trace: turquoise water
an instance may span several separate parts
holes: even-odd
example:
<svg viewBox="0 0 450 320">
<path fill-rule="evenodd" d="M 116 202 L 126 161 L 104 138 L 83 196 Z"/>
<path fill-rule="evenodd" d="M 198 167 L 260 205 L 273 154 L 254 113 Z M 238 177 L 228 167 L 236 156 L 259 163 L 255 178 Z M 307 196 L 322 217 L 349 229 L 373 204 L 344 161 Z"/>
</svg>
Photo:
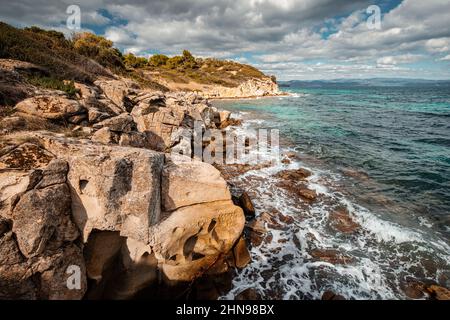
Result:
<svg viewBox="0 0 450 320">
<path fill-rule="evenodd" d="M 427 279 L 449 287 L 450 267 L 449 255 L 450 225 L 450 87 L 347 87 L 343 85 L 330 88 L 282 88 L 295 95 L 288 97 L 266 98 L 251 100 L 214 102 L 217 107 L 233 111 L 238 116 L 243 118 L 246 128 L 279 128 L 283 148 L 296 151 L 301 159 L 299 164 L 319 173 L 312 185 L 323 189 L 329 200 L 320 201 L 308 209 L 300 209 L 288 199 L 279 201 L 285 196 L 275 188 L 270 199 L 254 200 L 262 212 L 269 203 L 277 203 L 282 212 L 296 216 L 305 215 L 291 233 L 299 237 L 312 232 L 318 238 L 329 237 L 328 241 L 316 241 L 315 246 L 338 248 L 356 257 L 358 262 L 339 271 L 334 267 L 333 275 L 312 278 L 307 252 L 300 252 L 286 265 L 294 275 L 283 274 L 287 279 L 280 289 L 282 298 L 318 298 L 324 289 L 334 289 L 354 298 L 405 298 L 400 288 L 407 277 Z M 364 228 L 358 239 L 346 239 L 328 232 L 321 221 L 333 208 L 332 200 L 340 205 L 344 203 L 354 217 Z M 377 283 L 370 286 L 368 274 L 357 275 L 362 267 L 381 274 L 381 279 L 371 279 Z M 264 186 L 252 185 L 263 196 L 271 178 L 270 173 L 259 172 L 255 174 L 266 178 Z M 243 277 L 236 280 L 236 289 L 248 286 Z M 341 275 L 351 273 L 355 281 L 339 280 Z M 253 254 L 271 256 L 266 249 L 256 249 Z M 299 263 L 304 266 L 295 273 L 292 268 L 300 268 Z M 261 282 L 260 290 L 267 290 L 266 286 Z M 247 177 L 246 183 L 251 186 L 253 181 Z M 433 268 L 422 267 L 431 262 Z M 254 268 L 263 268 L 260 261 Z M 279 274 L 277 282 L 284 278 Z M 244 275 L 250 277 L 250 270 Z M 361 251 L 369 251 L 361 256 Z"/>
</svg>

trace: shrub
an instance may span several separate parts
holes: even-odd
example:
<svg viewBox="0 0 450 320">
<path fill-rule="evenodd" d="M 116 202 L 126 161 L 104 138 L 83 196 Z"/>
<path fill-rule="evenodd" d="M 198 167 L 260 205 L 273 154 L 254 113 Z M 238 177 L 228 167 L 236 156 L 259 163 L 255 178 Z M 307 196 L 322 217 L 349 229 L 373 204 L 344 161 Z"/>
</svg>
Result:
<svg viewBox="0 0 450 320">
<path fill-rule="evenodd" d="M 102 37 L 86 32 L 76 34 L 73 39 L 73 46 L 76 51 L 80 54 L 90 58 L 96 61 L 102 65 L 109 68 L 114 69 L 124 69 L 123 61 L 123 57 L 120 51 L 113 47 L 113 42 Z"/>
<path fill-rule="evenodd" d="M 64 81 L 51 77 L 42 76 L 38 76 L 34 75 L 35 76 L 29 76 L 27 80 L 29 83 L 38 87 L 49 89 L 58 90 L 66 92 L 69 97 L 74 98 L 79 91 L 79 90 L 75 88 L 73 81 Z"/>
<path fill-rule="evenodd" d="M 175 56 L 170 58 L 169 58 L 166 63 L 166 66 L 171 69 L 176 69 L 182 67 L 184 60 L 182 56 Z"/>
<path fill-rule="evenodd" d="M 183 57 L 183 66 L 186 68 L 194 68 L 198 67 L 197 64 L 197 63 L 193 55 L 187 50 L 183 50 L 182 59 Z"/>
<path fill-rule="evenodd" d="M 128 53 L 123 57 L 123 61 L 126 67 L 129 68 L 140 68 L 146 66 L 148 63 L 147 59 L 143 57 L 137 57 L 133 54 L 132 53 Z"/>
<path fill-rule="evenodd" d="M 160 54 L 155 54 L 149 58 L 149 65 L 154 67 L 158 67 L 166 65 L 166 64 L 169 59 L 166 55 Z"/>
<path fill-rule="evenodd" d="M 103 67 L 87 58 L 75 52 L 71 41 L 64 39 L 61 33 L 54 31 L 47 31 L 36 27 L 32 27 L 25 29 L 17 29 L 4 23 L 0 22 L 0 58 L 15 59 L 32 63 L 42 67 L 53 77 L 60 79 L 73 79 L 82 82 L 89 82 L 98 75 L 102 75 L 106 76 L 109 74 Z"/>
</svg>

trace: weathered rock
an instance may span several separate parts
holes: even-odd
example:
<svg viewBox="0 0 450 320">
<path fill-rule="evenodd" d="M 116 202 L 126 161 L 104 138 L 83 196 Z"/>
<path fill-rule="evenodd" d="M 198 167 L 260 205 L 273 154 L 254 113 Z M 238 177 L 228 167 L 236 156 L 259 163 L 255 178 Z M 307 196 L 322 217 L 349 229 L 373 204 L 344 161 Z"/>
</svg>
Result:
<svg viewBox="0 0 450 320">
<path fill-rule="evenodd" d="M 141 103 L 134 107 L 131 114 L 139 132 L 148 133 L 154 138 L 153 144 L 155 149 L 164 150 L 172 144 L 172 133 L 181 125 L 185 115 L 184 111 L 176 109 L 172 109 L 167 107 L 158 107 Z"/>
<path fill-rule="evenodd" d="M 13 169 L 28 170 L 34 168 L 41 168 L 46 166 L 55 156 L 41 147 L 33 143 L 26 142 L 14 148 L 2 156 L 0 158 L 0 169 Z"/>
<path fill-rule="evenodd" d="M 232 199 L 225 180 L 220 175 L 219 171 L 209 164 L 202 162 L 194 161 L 189 158 L 181 156 L 173 156 L 169 157 L 163 171 L 162 182 L 162 198 L 164 210 L 169 211 L 174 210 L 178 208 L 195 204 Z"/>
<path fill-rule="evenodd" d="M 0 132 L 3 130 L 7 132 L 16 130 L 21 128 L 25 125 L 25 121 L 22 117 L 12 116 L 10 117 L 6 117 L 0 120 Z"/>
<path fill-rule="evenodd" d="M 302 197 L 308 200 L 312 201 L 316 199 L 317 197 L 316 191 L 315 190 L 311 190 L 307 188 L 299 188 L 298 190 L 298 194 Z"/>
<path fill-rule="evenodd" d="M 66 161 L 59 159 L 53 159 L 42 172 L 42 177 L 38 184 L 36 185 L 35 189 L 42 189 L 52 185 L 61 184 L 66 182 L 66 178 L 68 171 L 68 165 Z"/>
<path fill-rule="evenodd" d="M 81 114 L 77 115 L 74 115 L 67 118 L 67 121 L 72 124 L 76 124 L 77 125 L 83 123 L 81 122 L 85 122 L 85 124 L 87 124 L 88 116 L 87 114 Z"/>
<path fill-rule="evenodd" d="M 347 256 L 336 250 L 332 249 L 314 249 L 309 252 L 314 259 L 321 261 L 327 262 L 333 264 L 348 264 L 352 262 L 353 260 L 351 257 Z"/>
<path fill-rule="evenodd" d="M 106 269 L 111 268 L 111 264 L 114 263 L 114 260 L 120 252 L 123 244 L 125 243 L 125 238 L 121 237 L 118 232 L 112 231 L 97 231 L 90 234 L 84 250 L 84 258 L 85 256 L 87 274 L 88 278 L 93 279 L 97 282 L 100 282 Z"/>
<path fill-rule="evenodd" d="M 437 285 L 432 285 L 427 288 L 427 290 L 433 299 L 440 300 L 450 300 L 450 290 L 441 286 Z"/>
<path fill-rule="evenodd" d="M 265 78 L 259 79 L 254 78 L 242 83 L 237 87 L 224 87 L 215 85 L 210 87 L 206 87 L 202 90 L 201 95 L 207 98 L 247 98 L 261 96 L 273 95 L 277 95 L 281 94 L 278 87 L 277 83 L 269 77 Z"/>
<path fill-rule="evenodd" d="M 91 138 L 92 141 L 95 142 L 103 144 L 116 144 L 118 143 L 120 138 L 119 134 L 116 133 L 111 131 L 109 127 L 103 127 L 94 133 Z"/>
<path fill-rule="evenodd" d="M 138 85 L 134 82 L 130 80 L 126 79 L 99 79 L 93 83 L 98 86 L 109 99 L 118 107 L 123 111 L 121 112 L 127 112 L 131 111 L 132 103 L 129 97 L 130 94 L 134 94 L 138 88 Z"/>
<path fill-rule="evenodd" d="M 103 112 L 96 108 L 89 108 L 88 113 L 88 120 L 90 123 L 94 123 L 102 121 L 110 117 L 110 114 Z"/>
<path fill-rule="evenodd" d="M 247 216 L 254 217 L 255 215 L 255 209 L 251 200 L 248 194 L 249 193 L 243 192 L 238 201 L 240 206 L 244 211 L 244 212 Z"/>
<path fill-rule="evenodd" d="M 15 106 L 15 110 L 23 113 L 36 116 L 47 119 L 56 120 L 67 119 L 73 116 L 81 114 L 86 112 L 86 110 L 78 101 L 69 99 L 63 96 L 53 96 L 47 95 L 45 96 L 38 96 L 26 99 L 19 103 Z"/>
<path fill-rule="evenodd" d="M 71 191 L 73 217 L 82 234 L 85 242 L 93 229 L 115 231 L 120 231 L 120 236 L 129 237 L 147 243 L 149 238 L 149 227 L 157 223 L 160 219 L 160 178 L 165 156 L 153 151 L 142 149 L 98 145 L 73 139 L 69 139 L 53 135 L 36 134 L 46 149 L 69 163 L 68 181 Z"/>
<path fill-rule="evenodd" d="M 149 143 L 147 135 L 139 132 L 131 132 L 129 133 L 122 133 L 120 136 L 119 142 L 118 142 L 120 146 L 128 147 L 145 148 L 151 149 L 151 144 Z"/>
<path fill-rule="evenodd" d="M 329 223 L 331 227 L 335 230 L 343 233 L 348 234 L 355 232 L 356 230 L 360 228 L 359 224 L 354 221 L 351 217 L 347 210 L 344 208 L 338 208 L 337 210 L 331 213 L 330 212 L 329 219 L 330 219 Z"/>
<path fill-rule="evenodd" d="M 247 300 L 245 301 L 252 300 L 262 300 L 262 298 L 259 292 L 255 289 L 251 288 L 247 288 L 239 293 L 235 296 L 235 300 Z"/>
<path fill-rule="evenodd" d="M 247 247 L 247 242 L 246 244 L 245 238 L 241 237 L 236 244 L 233 249 L 233 253 L 235 262 L 235 266 L 240 269 L 244 268 L 247 264 L 251 262 L 251 257 Z"/>
<path fill-rule="evenodd" d="M 60 247 L 63 242 L 67 242 L 74 241 L 78 236 L 78 232 L 70 218 L 70 212 L 71 204 L 70 191 L 66 184 L 59 184 L 42 189 L 29 191 L 21 196 L 14 209 L 12 217 L 14 222 L 13 227 L 13 231 L 16 235 L 18 244 L 22 253 L 27 257 L 31 257 L 40 254 L 50 246 L 54 248 Z"/>
<path fill-rule="evenodd" d="M 134 122 L 132 117 L 128 114 L 126 113 L 121 114 L 121 115 L 107 119 L 94 125 L 94 128 L 98 128 L 107 127 L 112 131 L 119 132 L 124 132 L 128 133 L 134 131 L 136 126 Z"/>
<path fill-rule="evenodd" d="M 59 249 L 54 252 L 40 256 L 32 261 L 32 269 L 34 273 L 33 282 L 37 284 L 37 298 L 45 300 L 79 300 L 83 298 L 87 288 L 86 273 L 84 261 L 81 249 L 74 244 L 70 244 Z M 71 274 L 75 279 L 70 278 Z"/>
<path fill-rule="evenodd" d="M 242 209 L 234 205 L 230 200 L 198 204 L 182 207 L 171 213 L 161 223 L 150 228 L 151 239 L 150 243 L 166 277 L 170 280 L 190 281 L 200 275 L 214 265 L 218 257 L 222 254 L 230 251 L 242 232 L 245 220 Z"/>
<path fill-rule="evenodd" d="M 347 300 L 341 295 L 336 294 L 332 291 L 329 291 L 329 290 L 323 293 L 321 300 Z"/>
</svg>

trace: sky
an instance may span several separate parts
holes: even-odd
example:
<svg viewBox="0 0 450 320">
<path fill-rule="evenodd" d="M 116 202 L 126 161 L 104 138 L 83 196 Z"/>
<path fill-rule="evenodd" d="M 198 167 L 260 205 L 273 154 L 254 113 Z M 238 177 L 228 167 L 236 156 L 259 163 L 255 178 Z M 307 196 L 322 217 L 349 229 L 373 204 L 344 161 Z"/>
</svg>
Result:
<svg viewBox="0 0 450 320">
<path fill-rule="evenodd" d="M 282 80 L 306 80 L 352 78 L 395 77 L 450 80 L 450 0 L 382 0 L 378 1 L 354 0 L 144 0 L 20 0 L 9 1 L 1 0 L 0 20 L 18 27 L 34 25 L 63 32 L 68 35 L 74 31 L 67 28 L 67 8 L 72 4 L 80 7 L 80 30 L 93 32 L 109 39 L 124 52 L 130 52 L 144 56 L 160 53 L 171 55 L 179 54 L 184 49 L 190 50 L 195 56 L 227 59 L 250 64 Z"/>
</svg>

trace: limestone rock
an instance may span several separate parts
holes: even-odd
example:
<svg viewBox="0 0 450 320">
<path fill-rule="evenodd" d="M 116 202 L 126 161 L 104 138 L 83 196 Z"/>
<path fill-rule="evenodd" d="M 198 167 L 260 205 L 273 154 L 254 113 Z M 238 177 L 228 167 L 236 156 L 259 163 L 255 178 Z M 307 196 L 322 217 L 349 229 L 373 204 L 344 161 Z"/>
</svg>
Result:
<svg viewBox="0 0 450 320">
<path fill-rule="evenodd" d="M 130 132 L 128 133 L 122 133 L 119 140 L 118 144 L 121 146 L 128 147 L 142 148 L 146 148 L 151 149 L 151 144 L 149 143 L 147 135 L 139 132 Z"/>
<path fill-rule="evenodd" d="M 78 236 L 77 230 L 70 219 L 70 210 L 71 204 L 70 191 L 66 184 L 59 184 L 42 189 L 30 191 L 21 196 L 13 211 L 13 231 L 16 235 L 18 244 L 22 253 L 27 257 L 34 256 L 41 253 L 50 245 L 58 247 L 65 241 L 74 241 Z"/>
<path fill-rule="evenodd" d="M 38 96 L 26 99 L 16 105 L 14 110 L 27 114 L 36 116 L 47 119 L 55 120 L 68 119 L 72 116 L 78 115 L 87 111 L 83 107 L 78 101 L 69 99 L 63 96 L 43 95 L 45 96 Z"/>
<path fill-rule="evenodd" d="M 41 168 L 46 166 L 54 157 L 51 153 L 47 151 L 40 146 L 34 143 L 26 142 L 12 149 L 8 152 L 0 157 L 0 169 L 13 169 L 28 170 L 34 168 Z"/>
<path fill-rule="evenodd" d="M 133 93 L 138 89 L 138 85 L 132 81 L 127 79 L 99 79 L 93 83 L 98 86 L 103 92 L 106 96 L 109 99 L 118 107 L 124 112 L 130 111 L 132 107 L 132 102 L 128 96 Z"/>
<path fill-rule="evenodd" d="M 125 113 L 121 114 L 121 115 L 107 119 L 94 125 L 95 129 L 96 128 L 108 127 L 111 131 L 120 132 L 127 132 L 127 133 L 135 130 L 135 124 L 132 117 L 129 114 Z"/>
<path fill-rule="evenodd" d="M 116 133 L 111 131 L 109 127 L 104 127 L 95 132 L 91 138 L 92 141 L 95 142 L 103 144 L 117 144 L 119 141 L 119 134 Z"/>
<path fill-rule="evenodd" d="M 171 211 L 181 207 L 202 203 L 232 199 L 225 180 L 220 176 L 220 172 L 211 165 L 203 162 L 190 160 L 190 158 L 173 156 L 169 159 L 164 167 L 162 179 L 162 196 L 163 206 L 166 211 Z"/>
<path fill-rule="evenodd" d="M 233 245 L 240 236 L 244 227 L 245 219 L 241 208 L 233 205 L 232 200 L 225 200 L 182 207 L 171 213 L 159 224 L 150 228 L 151 239 L 150 243 L 166 277 L 170 280 L 191 281 L 214 264 L 219 255 L 230 251 Z"/>
<path fill-rule="evenodd" d="M 103 146 L 77 140 L 60 137 L 54 135 L 36 134 L 45 147 L 60 158 L 65 159 L 69 164 L 68 182 L 71 190 L 72 200 L 72 209 L 75 222 L 81 231 L 85 242 L 93 229 L 115 231 L 120 231 L 120 236 L 129 237 L 147 243 L 149 236 L 149 227 L 160 221 L 160 179 L 164 161 L 164 155 L 150 150 L 112 146 Z"/>
</svg>

